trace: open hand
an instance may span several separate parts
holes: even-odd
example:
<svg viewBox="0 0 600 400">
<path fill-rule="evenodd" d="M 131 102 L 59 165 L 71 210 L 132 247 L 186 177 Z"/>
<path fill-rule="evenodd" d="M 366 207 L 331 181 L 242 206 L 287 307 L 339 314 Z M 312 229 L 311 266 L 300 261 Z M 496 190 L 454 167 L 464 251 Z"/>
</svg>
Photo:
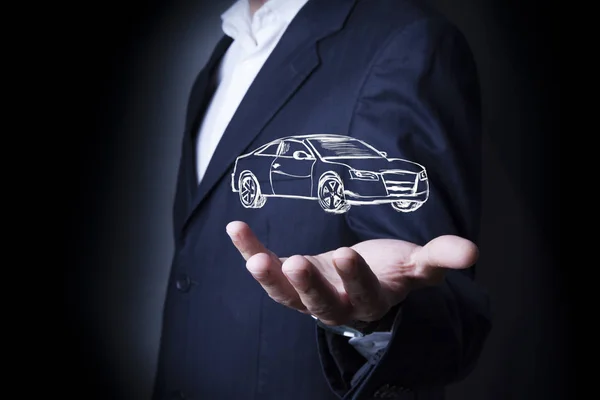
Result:
<svg viewBox="0 0 600 400">
<path fill-rule="evenodd" d="M 342 325 L 352 320 L 371 322 L 381 318 L 394 306 L 403 300 L 411 290 L 425 286 L 438 284 L 443 280 L 446 269 L 465 269 L 473 265 L 478 259 L 478 248 L 472 241 L 452 235 L 440 236 L 421 246 L 406 241 L 390 239 L 376 239 L 364 241 L 350 247 L 345 247 L 317 255 L 295 255 L 282 259 L 266 248 L 256 237 L 249 226 L 245 222 L 235 221 L 228 224 L 226 230 L 233 243 L 246 261 L 246 267 L 274 301 L 304 313 L 311 314 L 327 325 Z"/>
</svg>

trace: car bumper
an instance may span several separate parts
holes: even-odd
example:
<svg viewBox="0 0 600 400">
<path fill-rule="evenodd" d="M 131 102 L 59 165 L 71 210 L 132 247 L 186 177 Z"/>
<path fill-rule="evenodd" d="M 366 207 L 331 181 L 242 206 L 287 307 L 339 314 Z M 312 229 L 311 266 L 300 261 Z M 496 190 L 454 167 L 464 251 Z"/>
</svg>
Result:
<svg viewBox="0 0 600 400">
<path fill-rule="evenodd" d="M 399 201 L 412 201 L 423 202 L 427 200 L 428 196 L 428 190 L 414 193 L 391 193 L 386 195 L 376 196 L 366 196 L 347 190 L 345 192 L 346 201 L 350 204 L 374 204 L 393 203 Z"/>
</svg>

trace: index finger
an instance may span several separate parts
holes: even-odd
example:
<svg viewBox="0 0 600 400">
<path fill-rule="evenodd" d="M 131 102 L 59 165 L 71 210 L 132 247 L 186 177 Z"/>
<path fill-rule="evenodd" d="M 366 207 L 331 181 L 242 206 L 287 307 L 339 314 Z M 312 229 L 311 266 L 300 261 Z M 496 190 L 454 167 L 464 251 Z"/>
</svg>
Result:
<svg viewBox="0 0 600 400">
<path fill-rule="evenodd" d="M 253 256 L 260 253 L 265 253 L 271 255 L 273 255 L 260 241 L 246 223 L 239 221 L 232 221 L 226 227 L 226 232 L 230 237 L 234 245 L 238 250 L 246 261 L 247 261 Z"/>
</svg>

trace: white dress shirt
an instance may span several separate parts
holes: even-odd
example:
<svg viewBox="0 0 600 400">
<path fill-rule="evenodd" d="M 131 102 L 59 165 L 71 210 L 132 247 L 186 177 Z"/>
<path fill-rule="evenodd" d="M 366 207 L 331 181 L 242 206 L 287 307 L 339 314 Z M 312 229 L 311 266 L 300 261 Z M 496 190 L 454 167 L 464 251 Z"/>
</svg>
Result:
<svg viewBox="0 0 600 400">
<path fill-rule="evenodd" d="M 298 12 L 308 0 L 269 0 L 264 4 L 251 16 L 248 0 L 239 0 L 221 15 L 222 23 L 222 28 L 225 34 L 231 37 L 233 41 L 224 56 L 217 73 L 217 89 L 208 108 L 200 128 L 196 145 L 197 175 L 200 182 L 220 139 L 251 84 L 290 23 Z"/>
</svg>

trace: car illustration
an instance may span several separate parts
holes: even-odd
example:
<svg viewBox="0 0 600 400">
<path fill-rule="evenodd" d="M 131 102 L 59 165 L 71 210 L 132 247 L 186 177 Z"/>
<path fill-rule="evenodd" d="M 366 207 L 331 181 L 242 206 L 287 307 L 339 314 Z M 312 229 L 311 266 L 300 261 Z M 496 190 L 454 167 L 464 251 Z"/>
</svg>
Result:
<svg viewBox="0 0 600 400">
<path fill-rule="evenodd" d="M 429 194 L 429 184 L 426 169 L 417 163 L 397 158 L 389 158 L 386 152 L 378 150 L 361 140 L 348 136 L 332 134 L 315 134 L 283 137 L 265 144 L 237 158 L 231 176 L 231 184 L 233 192 L 239 193 L 240 203 L 247 208 L 262 208 L 269 197 L 277 197 L 316 200 L 326 212 L 339 214 L 347 211 L 354 205 L 369 205 L 390 204 L 393 209 L 400 212 L 411 212 L 416 210 L 427 201 Z"/>
</svg>

